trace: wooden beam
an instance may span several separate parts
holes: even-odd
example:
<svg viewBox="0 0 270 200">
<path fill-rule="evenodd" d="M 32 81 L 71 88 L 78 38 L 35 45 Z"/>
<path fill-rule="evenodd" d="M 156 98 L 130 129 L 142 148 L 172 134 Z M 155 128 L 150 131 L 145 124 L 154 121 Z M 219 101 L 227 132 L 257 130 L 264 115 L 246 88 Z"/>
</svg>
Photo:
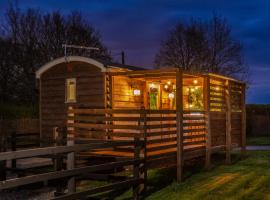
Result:
<svg viewBox="0 0 270 200">
<path fill-rule="evenodd" d="M 226 103 L 226 164 L 230 164 L 231 162 L 231 90 L 230 86 L 231 84 L 229 80 L 226 80 L 227 90 L 225 95 Z"/>
<path fill-rule="evenodd" d="M 184 163 L 183 156 L 183 86 L 182 88 L 183 82 L 183 74 L 181 70 L 179 68 L 178 71 L 176 73 L 176 112 L 177 118 L 176 122 L 177 132 L 177 174 L 177 181 L 180 182 L 183 180 L 183 167 Z"/>
<path fill-rule="evenodd" d="M 210 78 L 209 76 L 205 76 L 204 79 L 204 84 L 203 91 L 204 89 L 204 94 L 203 98 L 204 98 L 205 115 L 206 133 L 206 148 L 205 167 L 206 169 L 210 169 L 211 167 L 211 163 L 212 145 L 211 127 L 210 110 Z"/>
<path fill-rule="evenodd" d="M 246 91 L 246 86 L 244 83 L 242 86 L 242 113 L 241 121 L 242 127 L 241 133 L 242 137 L 242 145 L 241 143 L 242 148 L 241 148 L 243 153 L 245 152 L 246 148 L 246 107 L 245 103 Z"/>
</svg>

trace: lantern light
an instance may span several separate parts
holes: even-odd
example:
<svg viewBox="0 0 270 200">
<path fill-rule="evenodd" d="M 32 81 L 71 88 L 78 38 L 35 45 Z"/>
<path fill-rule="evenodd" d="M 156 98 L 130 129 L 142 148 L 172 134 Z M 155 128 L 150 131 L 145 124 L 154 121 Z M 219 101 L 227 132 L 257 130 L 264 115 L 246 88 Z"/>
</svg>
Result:
<svg viewBox="0 0 270 200">
<path fill-rule="evenodd" d="M 198 82 L 198 80 L 196 79 L 192 81 L 194 82 L 192 83 L 197 84 Z"/>
<path fill-rule="evenodd" d="M 170 85 L 171 83 L 171 81 L 168 81 L 167 84 Z"/>
<path fill-rule="evenodd" d="M 174 93 L 169 93 L 168 96 L 169 99 L 173 99 L 175 97 Z"/>
<path fill-rule="evenodd" d="M 165 87 L 163 88 L 168 89 L 168 85 L 167 84 L 163 86 Z"/>
<path fill-rule="evenodd" d="M 141 95 L 141 91 L 138 89 L 134 89 L 133 91 L 133 95 L 136 96 L 140 96 Z"/>
</svg>

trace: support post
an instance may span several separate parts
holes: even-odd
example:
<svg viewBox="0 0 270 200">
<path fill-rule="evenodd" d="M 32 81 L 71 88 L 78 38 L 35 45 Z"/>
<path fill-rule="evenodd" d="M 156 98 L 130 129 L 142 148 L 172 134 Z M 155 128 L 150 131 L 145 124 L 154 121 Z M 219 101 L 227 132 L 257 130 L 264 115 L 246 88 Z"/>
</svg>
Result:
<svg viewBox="0 0 270 200">
<path fill-rule="evenodd" d="M 139 127 L 141 124 L 143 127 L 142 131 L 139 133 L 141 134 L 140 138 L 140 142 L 144 141 L 143 142 L 143 145 L 140 146 L 140 151 L 142 151 L 143 155 L 144 162 L 140 165 L 140 176 L 144 181 L 144 183 L 140 185 L 140 190 L 139 188 L 140 194 L 146 192 L 147 186 L 147 114 L 145 108 L 143 108 L 145 107 L 141 108 L 142 113 L 140 115 L 140 120 L 138 123 Z M 142 141 L 141 139 L 142 137 Z"/>
<path fill-rule="evenodd" d="M 141 148 L 139 142 L 140 142 L 140 138 L 135 136 L 134 141 L 134 158 L 135 160 L 140 159 Z M 140 198 L 141 190 L 143 186 L 140 184 L 133 186 L 133 198 L 134 200 L 138 200 Z M 140 177 L 140 164 L 134 164 L 133 169 L 133 175 L 134 179 L 139 179 Z"/>
<path fill-rule="evenodd" d="M 177 139 L 177 181 L 180 182 L 183 180 L 183 167 L 184 163 L 183 154 L 183 98 L 182 80 L 183 82 L 182 72 L 179 68 L 176 73 L 176 115 Z"/>
<path fill-rule="evenodd" d="M 16 151 L 16 139 L 17 141 L 16 135 L 16 131 L 13 131 L 11 134 L 11 149 L 12 151 Z M 12 168 L 16 168 L 16 159 L 12 159 Z"/>
<path fill-rule="evenodd" d="M 205 167 L 206 169 L 210 169 L 211 167 L 211 162 L 212 148 L 212 144 L 211 127 L 210 109 L 210 80 L 209 76 L 205 76 L 207 77 L 204 77 L 204 88 L 203 86 L 204 94 L 203 96 L 204 100 L 205 116 L 206 134 L 206 152 L 205 163 Z"/>
<path fill-rule="evenodd" d="M 230 81 L 227 80 L 226 83 L 226 91 L 225 95 L 226 103 L 226 164 L 230 164 L 231 162 L 231 86 Z"/>
<path fill-rule="evenodd" d="M 55 146 L 59 146 L 63 145 L 63 133 L 64 129 L 63 131 L 62 129 L 60 133 L 59 127 L 54 127 L 53 132 L 53 136 L 55 144 Z M 63 159 L 61 155 L 57 154 L 56 153 L 54 160 L 54 170 L 57 171 L 61 171 L 63 168 Z M 56 187 L 56 192 L 54 194 L 55 196 L 59 196 L 64 194 L 63 180 L 59 180 L 59 182 Z"/>
<path fill-rule="evenodd" d="M 67 146 L 74 146 L 75 133 L 74 122 L 75 122 L 74 117 L 74 112 L 72 112 L 73 108 L 71 107 L 69 107 L 68 110 L 68 118 L 69 116 L 67 130 L 68 131 L 67 136 Z M 67 154 L 67 170 L 74 169 L 75 165 L 75 153 L 73 152 Z M 68 179 L 68 193 L 74 193 L 76 188 L 75 187 L 75 177 L 72 177 Z"/>
<path fill-rule="evenodd" d="M 6 141 L 5 136 L 6 136 L 5 132 L 5 130 L 6 132 L 5 127 L 0 128 L 2 129 L 0 135 L 0 152 L 5 152 L 5 143 L 6 145 L 5 139 Z M 2 181 L 6 180 L 6 161 L 0 161 L 0 181 Z M 4 121 L 3 123 L 5 123 Z"/>
<path fill-rule="evenodd" d="M 241 147 L 242 153 L 245 153 L 246 149 L 246 108 L 245 101 L 246 91 L 246 87 L 244 83 L 242 86 L 242 103 L 241 101 L 242 110 L 241 125 L 242 125 L 241 127 L 242 133 L 241 131 L 242 138 Z"/>
</svg>

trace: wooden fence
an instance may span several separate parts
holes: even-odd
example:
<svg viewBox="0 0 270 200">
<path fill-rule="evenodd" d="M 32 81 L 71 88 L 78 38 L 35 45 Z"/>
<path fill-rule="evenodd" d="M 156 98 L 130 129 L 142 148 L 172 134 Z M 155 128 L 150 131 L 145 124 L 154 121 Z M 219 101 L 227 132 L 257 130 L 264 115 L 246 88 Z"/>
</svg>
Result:
<svg viewBox="0 0 270 200">
<path fill-rule="evenodd" d="M 61 162 L 65 163 L 66 167 L 62 164 L 62 168 L 59 168 L 59 159 L 55 159 L 55 166 L 57 166 L 54 171 L 12 179 L 8 179 L 0 182 L 0 190 L 16 187 L 29 184 L 53 180 L 58 180 L 61 182 L 65 181 L 67 184 L 60 184 L 64 187 L 67 185 L 68 191 L 67 193 L 63 193 L 64 189 L 65 188 L 57 188 L 57 193 L 59 196 L 53 199 L 79 199 L 92 196 L 105 195 L 113 195 L 115 192 L 124 188 L 133 188 L 133 195 L 136 200 L 143 190 L 145 181 L 144 178 L 145 169 L 144 165 L 144 161 L 141 154 L 144 148 L 143 142 L 139 140 L 134 141 L 97 141 L 86 144 L 76 144 L 69 146 L 64 145 L 51 147 L 39 148 L 24 150 L 5 152 L 0 153 L 0 161 L 37 157 L 51 155 L 51 156 L 62 155 L 63 160 Z M 78 167 L 73 163 L 72 155 L 85 151 L 96 151 L 99 149 L 108 149 L 116 147 L 121 147 L 123 146 L 133 146 L 134 149 L 133 156 L 120 161 L 108 162 L 100 164 L 95 164 L 90 166 Z M 128 166 L 132 166 L 133 175 L 128 177 L 124 180 L 103 186 L 79 192 L 76 192 L 76 188 L 74 179 L 78 177 L 91 177 L 96 180 L 104 176 L 106 172 L 113 173 L 119 168 L 127 167 Z M 71 168 L 67 166 L 74 166 Z"/>
</svg>

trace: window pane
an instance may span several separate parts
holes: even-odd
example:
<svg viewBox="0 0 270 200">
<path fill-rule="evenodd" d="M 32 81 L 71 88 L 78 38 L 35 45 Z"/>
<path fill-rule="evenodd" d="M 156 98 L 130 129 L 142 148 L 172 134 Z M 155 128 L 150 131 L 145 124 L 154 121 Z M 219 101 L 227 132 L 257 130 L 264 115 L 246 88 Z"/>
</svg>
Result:
<svg viewBox="0 0 270 200">
<path fill-rule="evenodd" d="M 69 102 L 75 102 L 76 100 L 76 79 L 67 79 L 67 83 L 66 87 L 67 85 L 66 92 L 66 99 L 67 97 L 66 101 Z"/>
</svg>

